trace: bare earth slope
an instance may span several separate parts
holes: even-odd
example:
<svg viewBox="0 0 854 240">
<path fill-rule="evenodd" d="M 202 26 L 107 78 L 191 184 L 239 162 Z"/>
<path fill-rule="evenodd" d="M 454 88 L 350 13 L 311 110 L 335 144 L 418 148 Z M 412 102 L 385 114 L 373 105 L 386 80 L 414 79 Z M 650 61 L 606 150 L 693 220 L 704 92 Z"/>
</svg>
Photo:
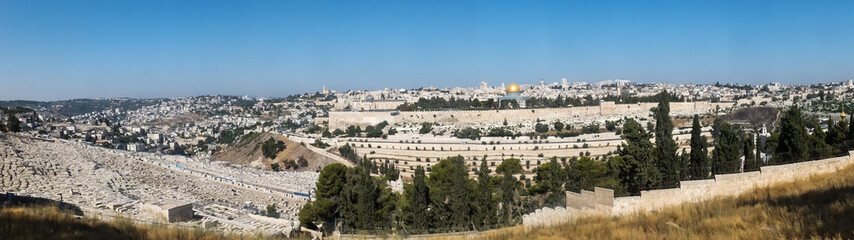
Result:
<svg viewBox="0 0 854 240">
<path fill-rule="evenodd" d="M 238 164 L 264 169 L 271 170 L 271 163 L 279 163 L 281 166 L 284 160 L 292 160 L 296 161 L 300 156 L 304 157 L 308 162 L 308 166 L 304 167 L 300 167 L 295 171 L 318 171 L 328 164 L 335 162 L 334 160 L 316 153 L 297 143 L 289 140 L 286 136 L 272 133 L 248 134 L 238 140 L 232 145 L 214 154 L 212 158 L 219 161 L 226 161 Z M 270 138 L 285 142 L 287 148 L 279 153 L 275 159 L 272 159 L 264 157 L 261 148 L 262 143 Z M 293 171 L 292 168 L 286 171 Z"/>
</svg>

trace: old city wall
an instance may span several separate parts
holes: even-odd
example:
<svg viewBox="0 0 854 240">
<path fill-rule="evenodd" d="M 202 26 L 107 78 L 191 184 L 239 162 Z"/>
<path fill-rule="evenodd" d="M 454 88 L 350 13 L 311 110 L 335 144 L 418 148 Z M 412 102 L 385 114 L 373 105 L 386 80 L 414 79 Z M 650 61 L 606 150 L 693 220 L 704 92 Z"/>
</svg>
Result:
<svg viewBox="0 0 854 240">
<path fill-rule="evenodd" d="M 614 198 L 612 189 L 596 188 L 592 191 L 584 191 L 580 193 L 566 192 L 566 208 L 545 208 L 523 216 L 523 226 L 528 227 L 548 226 L 568 222 L 580 216 L 599 214 L 604 215 L 622 215 L 640 211 L 650 211 L 689 202 L 695 202 L 723 196 L 734 196 L 748 191 L 755 188 L 807 178 L 813 175 L 834 172 L 849 165 L 854 164 L 854 151 L 847 156 L 775 166 L 761 167 L 760 171 L 741 173 L 716 175 L 714 179 L 686 181 L 682 181 L 679 188 L 645 191 L 641 191 L 641 196 L 620 197 Z"/>
<path fill-rule="evenodd" d="M 429 111 L 408 111 L 393 115 L 393 111 L 357 112 L 330 112 L 327 120 L 331 129 L 342 129 L 352 125 L 364 127 L 377 124 L 383 121 L 387 121 L 392 124 L 397 123 L 402 124 L 413 123 L 430 122 L 460 124 L 501 124 L 506 119 L 509 124 L 517 124 L 535 121 L 537 119 L 548 121 L 560 120 L 565 121 L 572 119 L 584 122 L 589 121 L 591 117 L 607 117 L 644 116 L 648 115 L 651 108 L 657 105 L 656 103 L 616 104 L 612 102 L 603 102 L 598 106 L 588 106 L 561 108 L 526 109 L 490 110 Z M 699 114 L 713 112 L 718 106 L 722 109 L 733 105 L 731 103 L 687 102 L 671 102 L 670 106 L 672 115 Z"/>
</svg>

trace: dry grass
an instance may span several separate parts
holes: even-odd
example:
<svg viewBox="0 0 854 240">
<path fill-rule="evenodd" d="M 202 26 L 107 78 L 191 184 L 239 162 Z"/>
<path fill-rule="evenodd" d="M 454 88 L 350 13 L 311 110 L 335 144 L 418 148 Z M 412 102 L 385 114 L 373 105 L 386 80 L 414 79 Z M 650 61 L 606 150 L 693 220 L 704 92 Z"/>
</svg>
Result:
<svg viewBox="0 0 854 240">
<path fill-rule="evenodd" d="M 0 209 L 0 239 L 136 239 L 204 239 L 208 240 L 225 239 L 266 239 L 266 237 L 259 235 L 242 236 L 238 235 L 231 235 L 191 228 L 184 228 L 172 226 L 139 224 L 126 219 L 116 218 L 110 222 L 92 218 L 82 218 L 74 215 L 70 212 L 49 205 L 47 206 L 11 207 Z"/>
<path fill-rule="evenodd" d="M 605 217 L 601 216 L 580 218 L 573 223 L 525 231 L 522 227 L 502 229 L 483 233 L 479 238 L 484 239 L 734 239 L 854 239 L 854 165 L 834 173 L 815 176 L 807 180 L 803 180 L 756 189 L 736 197 L 723 197 L 699 203 L 688 203 L 648 213 L 637 213 L 622 217 Z"/>
</svg>

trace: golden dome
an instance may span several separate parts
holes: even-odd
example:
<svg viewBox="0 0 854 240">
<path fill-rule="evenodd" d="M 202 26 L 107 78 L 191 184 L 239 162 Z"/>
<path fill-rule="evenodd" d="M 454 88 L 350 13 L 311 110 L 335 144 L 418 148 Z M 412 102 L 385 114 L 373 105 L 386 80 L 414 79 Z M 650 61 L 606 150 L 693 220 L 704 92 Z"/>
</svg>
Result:
<svg viewBox="0 0 854 240">
<path fill-rule="evenodd" d="M 517 93 L 521 92 L 521 91 L 520 87 L 517 84 L 513 83 L 512 83 L 506 88 L 506 92 L 509 93 Z"/>
</svg>

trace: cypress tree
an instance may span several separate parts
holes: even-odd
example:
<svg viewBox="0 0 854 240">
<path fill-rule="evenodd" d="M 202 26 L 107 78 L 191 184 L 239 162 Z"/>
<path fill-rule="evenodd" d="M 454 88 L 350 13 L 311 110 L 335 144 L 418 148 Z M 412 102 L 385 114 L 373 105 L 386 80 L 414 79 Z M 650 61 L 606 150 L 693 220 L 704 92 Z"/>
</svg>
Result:
<svg viewBox="0 0 854 240">
<path fill-rule="evenodd" d="M 428 210 L 430 198 L 429 192 L 429 188 L 425 180 L 426 179 L 425 172 L 422 166 L 418 165 L 415 171 L 413 179 L 413 194 L 410 199 L 410 203 L 412 211 L 413 224 L 413 228 L 417 230 L 424 230 L 429 228 L 429 215 Z"/>
<path fill-rule="evenodd" d="M 464 227 L 469 226 L 471 218 L 471 211 L 470 202 L 471 204 L 469 193 L 472 192 L 470 187 L 469 180 L 468 168 L 465 164 L 463 157 L 460 156 L 453 158 L 453 186 L 450 194 L 449 205 L 452 215 L 451 220 L 454 227 Z"/>
<path fill-rule="evenodd" d="M 847 134 L 848 136 L 849 143 L 847 144 L 851 145 L 852 144 L 851 141 L 854 141 L 854 114 L 852 114 L 848 121 L 849 125 Z M 850 146 L 849 147 L 850 149 Z"/>
<path fill-rule="evenodd" d="M 713 169 L 714 174 L 736 173 L 741 165 L 740 157 L 741 155 L 741 144 L 739 141 L 739 134 L 734 130 L 730 124 L 726 122 L 722 122 L 720 125 L 717 139 L 715 141 L 715 148 L 713 152 Z"/>
<path fill-rule="evenodd" d="M 751 171 L 755 171 L 759 169 L 759 163 L 755 153 L 755 140 L 752 134 L 747 134 L 747 135 L 744 141 L 743 151 L 744 161 L 744 167 L 743 172 Z"/>
<path fill-rule="evenodd" d="M 694 115 L 694 116 L 691 134 L 691 141 L 690 145 L 691 149 L 690 156 L 689 170 L 690 179 L 695 180 L 708 178 L 711 170 L 708 155 L 708 144 L 706 136 L 701 135 L 702 132 L 698 115 Z"/>
<path fill-rule="evenodd" d="M 690 154 L 687 150 L 683 148 L 682 151 L 679 156 L 680 162 L 680 167 L 679 165 L 680 173 L 680 181 L 689 180 L 690 174 L 688 167 L 690 163 Z"/>
<path fill-rule="evenodd" d="M 784 163 L 809 159 L 809 139 L 801 111 L 797 105 L 793 105 L 789 110 L 784 113 L 780 121 L 780 134 L 775 152 L 778 158 Z"/>
<path fill-rule="evenodd" d="M 488 166 L 485 157 L 481 162 L 481 164 L 478 173 L 478 182 L 475 210 L 475 214 L 473 217 L 475 223 L 478 227 L 489 226 L 495 224 L 495 204 L 492 198 L 494 190 L 492 183 L 492 177 L 489 175 L 491 171 Z"/>
<path fill-rule="evenodd" d="M 501 191 L 502 208 L 505 217 L 503 219 L 505 224 L 510 224 L 513 222 L 514 214 L 514 210 L 516 210 L 516 201 L 518 193 L 517 194 L 519 184 L 516 178 L 508 171 L 504 173 L 502 180 Z"/>
<path fill-rule="evenodd" d="M 669 95 L 666 90 L 659 94 L 659 101 L 658 105 L 653 111 L 656 122 L 655 129 L 656 160 L 656 165 L 661 172 L 662 178 L 661 187 L 676 187 L 680 181 L 679 165 L 679 161 L 676 154 L 676 144 L 672 136 L 672 132 L 674 127 L 669 115 L 670 110 L 669 105 Z"/>
</svg>

